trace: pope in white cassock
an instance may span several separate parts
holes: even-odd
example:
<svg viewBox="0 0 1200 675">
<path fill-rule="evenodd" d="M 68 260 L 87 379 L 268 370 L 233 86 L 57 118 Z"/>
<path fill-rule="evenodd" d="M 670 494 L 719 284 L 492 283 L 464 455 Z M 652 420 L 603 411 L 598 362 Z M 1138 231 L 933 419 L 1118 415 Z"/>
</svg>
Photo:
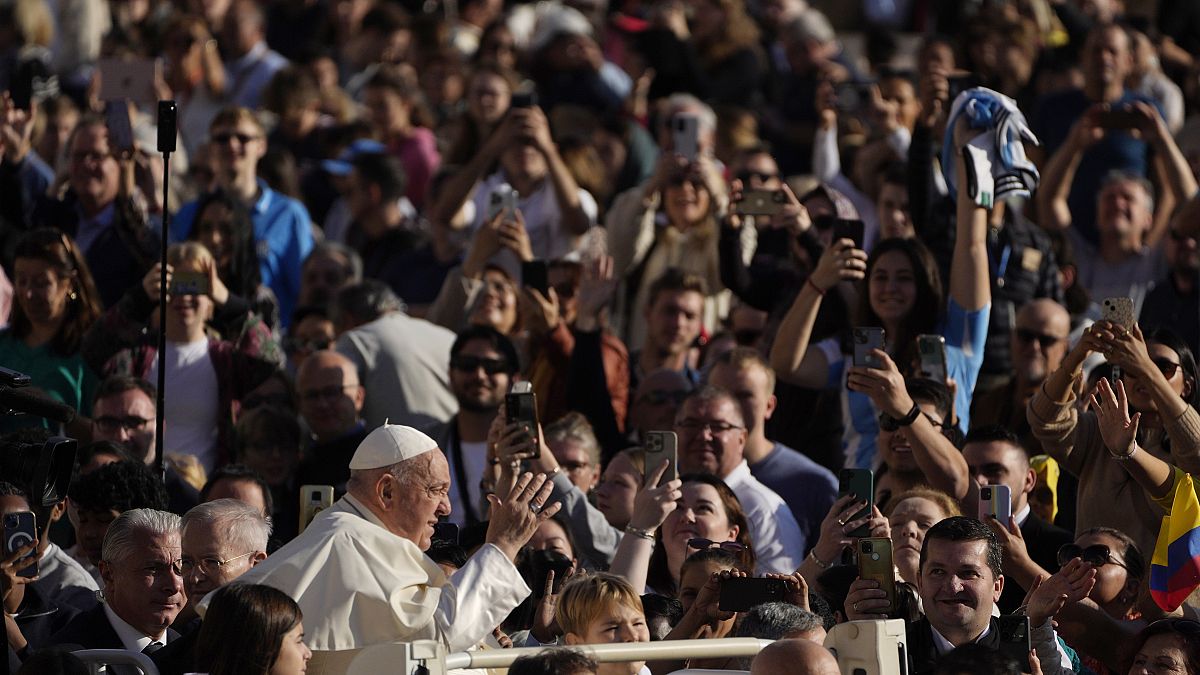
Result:
<svg viewBox="0 0 1200 675">
<path fill-rule="evenodd" d="M 372 431 L 358 448 L 349 466 L 351 475 L 344 498 L 317 516 L 302 534 L 238 579 L 238 583 L 259 583 L 275 587 L 295 599 L 303 612 L 306 642 L 314 653 L 307 672 L 319 674 L 344 673 L 359 650 L 374 644 L 422 639 L 440 639 L 452 651 L 464 651 L 482 641 L 531 592 L 512 562 L 541 522 L 558 511 L 558 503 L 543 508 L 553 485 L 542 476 L 523 475 L 506 499 L 491 498 L 491 515 L 484 546 L 450 578 L 426 555 L 438 518 L 450 514 L 450 475 L 447 461 L 433 439 L 407 426 L 385 425 Z"/>
</svg>

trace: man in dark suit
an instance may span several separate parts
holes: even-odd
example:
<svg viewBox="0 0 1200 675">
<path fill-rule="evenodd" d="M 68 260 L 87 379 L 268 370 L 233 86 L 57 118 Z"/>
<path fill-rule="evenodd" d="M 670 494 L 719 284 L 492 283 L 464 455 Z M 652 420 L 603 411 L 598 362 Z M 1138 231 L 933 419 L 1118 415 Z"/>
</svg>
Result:
<svg viewBox="0 0 1200 675">
<path fill-rule="evenodd" d="M 1001 547 L 995 535 L 988 526 L 973 518 L 955 516 L 938 522 L 926 532 L 920 556 L 918 588 L 924 616 L 905 626 L 910 674 L 925 675 L 935 672 L 938 659 L 960 646 L 972 643 L 1000 651 L 1006 647 L 993 611 L 1005 583 L 1001 570 Z M 1069 670 L 1069 661 L 1059 649 L 1050 618 L 1062 605 L 1057 588 L 1047 590 L 1029 604 L 1030 641 L 1037 652 L 1045 675 L 1063 674 Z M 848 620 L 885 620 L 889 600 L 877 581 L 861 578 L 852 583 L 845 602 L 845 610 Z M 1069 592 L 1075 600 L 1082 598 L 1092 586 L 1085 580 Z"/>
<path fill-rule="evenodd" d="M 104 537 L 99 568 L 104 582 L 103 603 L 77 616 L 50 639 L 53 644 L 76 645 L 84 649 L 120 649 L 151 654 L 179 636 L 169 627 L 185 603 L 181 569 L 180 518 L 172 513 L 150 509 L 133 509 L 123 513 L 111 523 Z"/>
<path fill-rule="evenodd" d="M 1037 485 L 1037 477 L 1029 462 L 1028 456 L 1014 433 L 1001 425 L 972 429 L 967 436 L 962 453 L 968 464 L 973 483 L 968 493 L 965 511 L 972 514 L 971 505 L 978 503 L 978 487 L 988 485 L 1004 485 L 1009 487 L 1011 495 L 1011 512 L 1024 540 L 1028 557 L 1041 568 L 1052 573 L 1058 570 L 1057 553 L 1059 547 L 1074 540 L 1070 532 L 1044 521 L 1031 511 L 1028 501 L 1029 495 Z M 1026 591 L 1010 577 L 998 604 L 1002 612 L 1011 613 L 1021 606 Z M 1004 565 L 1007 572 L 1014 557 L 1023 553 L 1011 548 L 1005 552 Z M 1011 527 L 1011 523 L 988 522 L 994 528 Z"/>
</svg>

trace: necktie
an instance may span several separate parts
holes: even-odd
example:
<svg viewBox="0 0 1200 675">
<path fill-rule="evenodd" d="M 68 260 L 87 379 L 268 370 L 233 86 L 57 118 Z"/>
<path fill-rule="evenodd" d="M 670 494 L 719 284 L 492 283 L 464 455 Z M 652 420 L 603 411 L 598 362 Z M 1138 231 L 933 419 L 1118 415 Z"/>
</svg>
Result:
<svg viewBox="0 0 1200 675">
<path fill-rule="evenodd" d="M 164 646 L 161 642 L 153 641 L 144 648 L 141 653 L 147 655 L 151 655 L 160 649 Z"/>
</svg>

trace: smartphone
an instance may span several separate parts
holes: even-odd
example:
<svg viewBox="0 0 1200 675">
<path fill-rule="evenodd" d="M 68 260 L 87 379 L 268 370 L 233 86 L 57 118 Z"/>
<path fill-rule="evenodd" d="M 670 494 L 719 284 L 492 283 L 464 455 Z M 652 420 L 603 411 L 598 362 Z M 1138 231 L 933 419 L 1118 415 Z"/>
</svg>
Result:
<svg viewBox="0 0 1200 675">
<path fill-rule="evenodd" d="M 883 328 L 875 327 L 855 327 L 853 331 L 853 365 L 862 367 L 877 368 L 883 368 L 881 361 L 871 353 L 874 349 L 883 350 L 885 341 L 885 333 Z"/>
<path fill-rule="evenodd" d="M 538 100 L 536 91 L 529 91 L 527 92 L 514 93 L 511 98 L 511 108 L 532 108 L 538 106 Z"/>
<path fill-rule="evenodd" d="M 434 533 L 432 537 L 432 541 L 446 544 L 459 545 L 459 528 L 455 523 L 447 522 L 438 522 L 434 527 Z"/>
<path fill-rule="evenodd" d="M 32 382 L 32 378 L 26 374 L 10 369 L 4 367 L 0 367 L 0 385 L 16 388 L 29 386 Z"/>
<path fill-rule="evenodd" d="M 303 485 L 300 489 L 300 507 L 299 530 L 302 532 L 318 513 L 332 506 L 334 502 L 334 487 L 327 485 Z"/>
<path fill-rule="evenodd" d="M 871 83 L 843 82 L 835 85 L 836 107 L 840 112 L 850 113 L 857 112 L 864 108 L 871 101 Z"/>
<path fill-rule="evenodd" d="M 856 675 L 904 675 L 910 672 L 906 636 L 906 622 L 900 619 L 851 621 L 838 624 L 829 629 L 823 644 L 837 658 L 840 672 Z"/>
<path fill-rule="evenodd" d="M 1101 127 L 1105 129 L 1133 129 L 1138 127 L 1141 120 L 1143 119 L 1140 113 L 1129 107 L 1123 106 L 1101 112 L 1098 117 L 1098 122 Z"/>
<path fill-rule="evenodd" d="M 171 295 L 210 295 L 209 279 L 205 274 L 198 272 L 181 272 L 172 273 L 169 291 Z"/>
<path fill-rule="evenodd" d="M 99 95 L 100 101 L 112 101 L 129 100 L 152 108 L 158 98 L 155 86 L 159 71 L 159 62 L 155 59 L 136 59 L 132 60 L 110 59 L 101 59 L 98 65 L 99 76 L 101 81 Z"/>
<path fill-rule="evenodd" d="M 536 289 L 545 297 L 548 297 L 549 290 L 548 269 L 548 262 L 545 260 L 535 260 L 531 261 L 522 261 L 521 266 L 522 283 L 524 287 Z"/>
<path fill-rule="evenodd" d="M 535 459 L 540 456 L 540 444 L 538 436 L 538 420 L 536 395 L 532 390 L 532 385 L 529 381 L 515 382 L 505 398 L 507 422 L 510 424 L 519 423 L 526 425 L 529 434 L 535 442 L 533 454 L 528 458 Z"/>
<path fill-rule="evenodd" d="M 857 554 L 859 577 L 863 579 L 870 579 L 879 582 L 881 588 L 887 594 L 888 606 L 883 612 L 890 613 L 896 610 L 896 588 L 891 539 L 882 537 L 869 537 L 859 539 L 857 543 Z"/>
<path fill-rule="evenodd" d="M 979 80 L 974 74 L 968 73 L 952 76 L 947 78 L 948 86 L 948 97 L 950 102 L 953 103 L 960 93 L 969 89 L 979 86 Z"/>
<path fill-rule="evenodd" d="M 517 210 L 517 201 L 519 196 L 516 190 L 506 184 L 494 188 L 489 197 L 488 220 L 492 221 L 501 213 L 506 212 L 511 215 Z"/>
<path fill-rule="evenodd" d="M 671 431 L 646 431 L 644 450 L 645 455 L 644 462 L 647 475 L 661 464 L 665 458 L 670 464 L 658 483 L 661 484 L 678 478 L 677 456 L 678 440 L 676 433 Z"/>
<path fill-rule="evenodd" d="M 781 190 L 747 190 L 742 193 L 742 199 L 736 206 L 737 212 L 744 215 L 767 216 L 779 214 L 788 203 L 786 194 Z"/>
<path fill-rule="evenodd" d="M 839 497 L 850 494 L 854 494 L 858 500 L 866 499 L 867 505 L 850 517 L 847 522 L 871 516 L 874 500 L 874 475 L 872 470 L 844 468 L 839 473 Z M 869 528 L 864 525 L 846 534 L 852 537 L 867 537 L 871 534 Z"/>
<path fill-rule="evenodd" d="M 16 109 L 27 111 L 31 110 L 33 98 L 34 84 L 34 71 L 29 65 L 19 66 L 13 74 L 10 85 L 9 94 Z"/>
<path fill-rule="evenodd" d="M 948 371 L 944 336 L 939 335 L 923 334 L 918 336 L 917 342 L 921 373 L 926 377 L 941 382 L 946 382 Z"/>
<path fill-rule="evenodd" d="M 23 512 L 4 514 L 4 551 L 6 556 L 37 539 L 36 518 L 34 513 L 27 511 Z M 37 553 L 36 548 L 19 560 L 29 560 L 29 564 L 22 569 L 18 569 L 17 575 L 28 578 L 38 577 L 39 573 L 39 567 L 37 561 Z"/>
<path fill-rule="evenodd" d="M 839 219 L 834 220 L 832 241 L 837 241 L 841 239 L 851 239 L 857 249 L 864 249 L 865 229 L 863 221 L 856 219 Z"/>
<path fill-rule="evenodd" d="M 544 593 L 546 578 L 552 570 L 555 575 L 551 593 L 557 593 L 566 579 L 567 573 L 573 565 L 573 561 L 563 553 L 550 549 L 529 552 L 529 562 L 534 579 L 532 586 L 537 597 L 541 597 Z"/>
<path fill-rule="evenodd" d="M 1127 330 L 1132 329 L 1136 321 L 1133 300 L 1127 297 L 1112 297 L 1102 300 L 1102 318 L 1107 321 L 1114 323 L 1123 327 Z"/>
<path fill-rule="evenodd" d="M 681 113 L 674 116 L 670 121 L 672 134 L 674 152 L 678 153 L 690 161 L 695 161 L 698 157 L 700 152 L 699 143 L 699 117 L 693 114 Z"/>
<path fill-rule="evenodd" d="M 106 124 L 109 135 L 109 142 L 113 149 L 119 153 L 130 152 L 134 151 L 134 140 L 128 105 L 124 100 L 107 101 L 106 108 Z"/>
<path fill-rule="evenodd" d="M 989 516 L 995 517 L 1000 523 L 1008 526 L 1012 514 L 1011 505 L 1011 491 L 1008 485 L 984 485 L 979 488 L 979 520 L 986 522 Z"/>
<path fill-rule="evenodd" d="M 747 611 L 756 606 L 772 602 L 784 602 L 787 594 L 787 585 L 784 579 L 751 577 L 733 577 L 722 581 L 719 598 L 719 609 L 723 611 L 742 612 Z"/>
<path fill-rule="evenodd" d="M 999 637 L 999 641 L 997 649 L 1001 654 L 1016 661 L 1021 667 L 1021 672 L 1030 672 L 1030 666 L 1028 657 L 1032 648 L 1030 630 L 1029 617 L 1025 615 L 1002 615 L 996 618 Z"/>
</svg>

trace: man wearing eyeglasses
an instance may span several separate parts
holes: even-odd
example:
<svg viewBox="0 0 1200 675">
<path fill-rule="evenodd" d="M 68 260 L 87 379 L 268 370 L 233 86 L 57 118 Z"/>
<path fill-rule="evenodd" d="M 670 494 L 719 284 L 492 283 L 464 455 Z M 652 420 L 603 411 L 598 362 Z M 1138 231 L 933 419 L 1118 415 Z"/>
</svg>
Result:
<svg viewBox="0 0 1200 675">
<path fill-rule="evenodd" d="M 200 626 L 194 608 L 205 595 L 233 581 L 265 559 L 271 524 L 257 509 L 233 499 L 219 499 L 196 506 L 184 515 L 181 524 L 181 557 L 180 562 L 187 605 L 177 618 L 176 625 L 183 636 L 152 656 L 161 675 L 170 675 L 196 671 L 194 649 Z"/>
<path fill-rule="evenodd" d="M 486 501 L 480 486 L 488 465 L 488 431 L 518 370 L 518 354 L 510 339 L 489 326 L 472 326 L 459 333 L 450 351 L 449 374 L 450 388 L 458 404 L 459 412 L 446 423 L 434 425 L 425 431 L 445 453 L 453 479 L 450 494 L 451 520 L 460 525 L 474 524 L 486 519 Z"/>
<path fill-rule="evenodd" d="M 97 389 L 92 408 L 92 441 L 112 441 L 125 447 L 133 458 L 152 467 L 156 460 L 155 424 L 156 420 L 156 391 L 153 385 L 141 379 L 123 375 L 114 375 L 105 379 Z M 199 492 L 181 477 L 169 463 L 164 477 L 168 498 L 168 510 L 174 513 L 184 513 L 199 502 Z"/>
<path fill-rule="evenodd" d="M 675 429 L 679 441 L 678 460 L 680 473 L 706 473 L 714 475 L 726 482 L 738 498 L 750 526 L 760 572 L 774 572 L 790 574 L 798 568 L 804 556 L 804 540 L 799 526 L 783 499 L 752 476 L 744 455 L 747 438 L 746 424 L 738 402 L 728 391 L 709 385 L 697 390 L 684 401 L 676 418 Z"/>
<path fill-rule="evenodd" d="M 95 608 L 78 615 L 51 638 L 53 644 L 74 646 L 85 649 L 121 649 L 151 655 L 180 635 L 169 627 L 186 603 L 181 566 L 180 517 L 173 514 L 151 509 L 134 509 L 123 513 L 112 522 L 104 538 L 99 568 L 104 581 L 103 602 Z M 129 671 L 111 665 L 109 673 Z"/>
<path fill-rule="evenodd" d="M 296 386 L 300 403 L 300 411 L 312 434 L 314 442 L 307 457 L 298 468 L 298 479 L 301 484 L 333 485 L 339 496 L 345 492 L 345 485 L 350 476 L 349 461 L 368 431 L 360 416 L 367 392 L 359 380 L 357 370 L 349 359 L 336 351 L 324 350 L 312 353 L 304 362 L 297 374 Z"/>
</svg>

